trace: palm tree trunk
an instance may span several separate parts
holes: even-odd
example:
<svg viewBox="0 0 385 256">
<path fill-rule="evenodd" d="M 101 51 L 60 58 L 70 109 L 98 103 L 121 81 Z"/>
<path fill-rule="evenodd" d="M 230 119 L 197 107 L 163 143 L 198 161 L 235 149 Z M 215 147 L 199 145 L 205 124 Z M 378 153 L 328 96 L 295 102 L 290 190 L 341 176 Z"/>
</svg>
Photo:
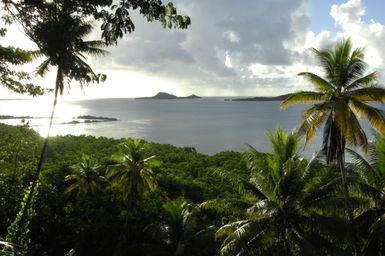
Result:
<svg viewBox="0 0 385 256">
<path fill-rule="evenodd" d="M 130 233 L 127 231 L 129 222 L 128 219 L 128 212 L 132 211 L 132 208 L 133 206 L 131 201 L 127 201 L 129 202 L 126 202 L 126 208 L 127 210 L 125 218 L 125 222 L 123 227 L 120 233 L 118 240 L 117 246 L 115 247 L 113 255 L 115 256 L 119 256 L 123 255 L 123 248 L 124 242 L 128 240 L 126 234 Z"/>
<path fill-rule="evenodd" d="M 43 164 L 44 156 L 45 158 L 46 150 L 48 145 L 48 141 L 52 125 L 57 103 L 57 99 L 59 90 L 62 87 L 63 83 L 63 76 L 62 76 L 60 68 L 58 68 L 55 87 L 55 92 L 53 104 L 47 134 L 44 140 L 42 149 L 41 151 L 37 168 L 32 178 L 32 183 L 26 203 L 22 213 L 16 234 L 16 240 L 19 240 L 21 233 L 26 217 L 27 212 L 31 205 L 32 198 L 36 189 Z"/>
<path fill-rule="evenodd" d="M 338 151 L 337 156 L 338 165 L 341 173 L 342 182 L 343 196 L 344 194 L 345 203 L 348 215 L 349 222 L 351 227 L 352 237 L 353 242 L 355 249 L 355 255 L 358 256 L 362 256 L 361 251 L 358 233 L 358 229 L 357 229 L 353 213 L 353 207 L 351 199 L 349 195 L 348 187 L 347 176 L 346 170 L 344 166 L 344 151 L 345 149 L 344 144 L 345 144 L 341 135 L 339 134 L 337 142 Z"/>
</svg>

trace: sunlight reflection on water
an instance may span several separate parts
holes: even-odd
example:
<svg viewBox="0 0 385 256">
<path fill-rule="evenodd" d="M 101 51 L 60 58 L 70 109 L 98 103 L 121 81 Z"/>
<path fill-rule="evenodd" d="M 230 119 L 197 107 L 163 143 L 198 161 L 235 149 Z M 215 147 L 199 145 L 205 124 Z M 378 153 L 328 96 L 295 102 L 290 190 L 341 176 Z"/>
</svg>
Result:
<svg viewBox="0 0 385 256">
<path fill-rule="evenodd" d="M 35 118 L 31 119 L 26 118 L 25 121 L 34 129 L 39 132 L 42 136 L 46 135 L 48 129 L 49 119 L 52 109 L 52 100 L 44 99 L 35 99 L 31 100 L 0 100 L 0 115 L 21 116 L 30 116 Z M 73 118 L 84 114 L 85 110 L 82 106 L 65 102 L 58 102 L 53 121 L 53 125 L 50 133 L 52 136 L 57 135 L 63 135 L 68 134 L 79 135 L 84 133 L 84 124 L 62 124 L 72 122 Z M 22 124 L 22 119 L 5 119 L 0 121 L 3 123 L 13 125 L 18 125 Z"/>
</svg>

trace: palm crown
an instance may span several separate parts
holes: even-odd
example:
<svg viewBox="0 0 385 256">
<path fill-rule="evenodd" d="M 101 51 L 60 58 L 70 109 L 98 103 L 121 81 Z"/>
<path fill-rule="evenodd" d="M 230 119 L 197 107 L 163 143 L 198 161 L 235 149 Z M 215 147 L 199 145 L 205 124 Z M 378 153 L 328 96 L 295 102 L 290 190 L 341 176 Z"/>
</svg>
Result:
<svg viewBox="0 0 385 256">
<path fill-rule="evenodd" d="M 105 75 L 95 73 L 86 61 L 84 54 L 95 55 L 103 55 L 107 52 L 99 48 L 105 46 L 104 42 L 99 40 L 89 41 L 83 40 L 92 30 L 92 25 L 84 22 L 79 18 L 74 17 L 60 13 L 60 16 L 47 19 L 47 21 L 39 23 L 35 27 L 31 36 L 38 45 L 40 50 L 34 53 L 37 56 L 46 56 L 47 58 L 37 67 L 36 72 L 38 75 L 43 76 L 50 70 L 51 66 L 57 66 L 57 71 L 56 90 L 59 90 L 62 95 L 64 87 L 64 81 L 73 79 L 79 82 L 81 86 L 91 82 L 99 82 L 105 80 Z"/>
<path fill-rule="evenodd" d="M 122 155 L 117 156 L 116 164 L 110 166 L 107 172 L 107 176 L 122 186 L 123 194 L 122 196 L 124 200 L 134 201 L 141 197 L 142 197 L 151 192 L 155 191 L 156 187 L 156 182 L 151 167 L 151 162 L 154 162 L 154 156 L 148 156 L 146 149 L 146 145 L 142 140 L 138 139 L 133 140 L 129 139 L 122 143 L 121 146 Z"/>
<path fill-rule="evenodd" d="M 320 51 L 315 49 L 311 49 L 320 63 L 323 69 L 325 77 L 323 78 L 315 74 L 308 72 L 303 72 L 298 74 L 309 80 L 315 88 L 315 91 L 301 91 L 293 94 L 282 102 L 281 108 L 286 108 L 292 104 L 313 102 L 315 103 L 303 112 L 301 125 L 299 131 L 306 134 L 306 144 L 310 142 L 315 135 L 317 129 L 325 122 L 323 141 L 323 150 L 326 154 L 328 163 L 338 163 L 338 157 L 344 158 L 344 151 L 346 143 L 366 150 L 368 143 L 367 137 L 357 118 L 363 117 L 367 119 L 372 126 L 381 132 L 385 134 L 385 117 L 383 112 L 379 109 L 368 104 L 370 102 L 385 102 L 385 89 L 374 85 L 378 76 L 376 72 L 366 73 L 367 65 L 363 60 L 364 56 L 363 49 L 359 48 L 352 50 L 352 42 L 348 39 L 337 43 L 333 49 Z"/>
<path fill-rule="evenodd" d="M 107 184 L 107 181 L 104 176 L 100 175 L 99 172 L 101 166 L 89 156 L 84 154 L 79 164 L 72 167 L 74 171 L 73 174 L 67 175 L 64 180 L 72 183 L 67 187 L 65 191 L 69 193 L 77 191 L 77 196 L 79 199 L 83 199 L 87 196 L 94 195 L 101 190 L 103 185 Z"/>
</svg>

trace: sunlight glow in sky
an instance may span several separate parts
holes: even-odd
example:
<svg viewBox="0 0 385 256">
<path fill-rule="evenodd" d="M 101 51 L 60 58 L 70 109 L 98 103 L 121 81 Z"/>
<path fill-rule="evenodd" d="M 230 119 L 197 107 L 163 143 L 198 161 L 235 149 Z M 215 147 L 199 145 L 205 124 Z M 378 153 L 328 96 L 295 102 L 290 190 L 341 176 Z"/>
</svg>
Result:
<svg viewBox="0 0 385 256">
<path fill-rule="evenodd" d="M 237 96 L 276 95 L 311 88 L 308 84 L 296 77 L 296 73 L 303 71 L 320 72 L 307 48 L 311 47 L 322 48 L 326 47 L 339 38 L 351 37 L 355 47 L 366 47 L 367 61 L 372 68 L 380 72 L 380 82 L 385 83 L 385 19 L 383 13 L 385 2 L 376 0 L 282 0 L 278 1 L 264 0 L 245 0 L 240 3 L 230 0 L 173 0 L 179 12 L 191 16 L 192 26 L 184 31 L 166 30 L 156 23 L 148 24 L 139 14 L 134 14 L 136 31 L 118 42 L 118 46 L 110 47 L 108 56 L 89 60 L 96 72 L 107 74 L 107 81 L 102 84 L 93 84 L 81 90 L 75 82 L 65 92 L 64 99 L 83 98 L 131 97 L 155 95 L 159 90 L 181 96 L 193 94 L 204 96 Z M 8 32 L 7 37 L 0 40 L 1 44 L 9 44 L 32 50 L 35 46 L 25 38 L 16 26 Z M 55 74 L 51 73 L 45 78 L 36 80 L 39 84 L 52 88 L 55 80 Z M 16 97 L 15 95 L 0 87 L 0 98 Z M 32 72 L 39 61 L 23 68 Z"/>
</svg>

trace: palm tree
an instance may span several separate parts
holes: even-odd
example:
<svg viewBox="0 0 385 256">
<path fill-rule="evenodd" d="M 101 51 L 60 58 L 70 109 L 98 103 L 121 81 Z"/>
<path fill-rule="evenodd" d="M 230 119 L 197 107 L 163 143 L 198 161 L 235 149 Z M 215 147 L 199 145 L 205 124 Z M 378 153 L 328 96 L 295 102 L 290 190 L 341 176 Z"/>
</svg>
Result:
<svg viewBox="0 0 385 256">
<path fill-rule="evenodd" d="M 32 197 L 37 185 L 48 143 L 48 140 L 57 102 L 58 93 L 62 94 L 64 89 L 65 81 L 69 83 L 72 79 L 78 82 L 83 86 L 91 82 L 99 82 L 105 80 L 105 75 L 100 74 L 96 74 L 86 62 L 86 57 L 82 54 L 102 55 L 107 52 L 98 48 L 105 45 L 103 41 L 85 41 L 84 39 L 92 30 L 91 24 L 84 22 L 83 18 L 74 14 L 70 10 L 66 10 L 66 5 L 57 5 L 56 8 L 47 9 L 47 13 L 42 20 L 33 25 L 33 27 L 27 31 L 30 38 L 38 45 L 39 49 L 33 55 L 37 57 L 42 56 L 48 57 L 38 67 L 35 72 L 42 77 L 49 71 L 52 66 L 57 66 L 53 105 L 47 133 L 43 145 L 36 170 L 33 176 L 32 185 L 30 195 L 26 201 L 27 209 L 31 203 Z M 22 226 L 27 212 L 23 212 L 20 223 Z"/>
<path fill-rule="evenodd" d="M 363 211 L 356 218 L 357 222 L 361 228 L 363 234 L 367 235 L 368 239 L 364 249 L 364 255 L 381 255 L 385 254 L 385 241 L 384 237 L 385 233 L 385 155 L 385 136 L 377 132 L 375 134 L 375 141 L 369 144 L 369 155 L 367 159 L 351 149 L 347 149 L 347 151 L 352 157 L 353 163 L 349 164 L 348 167 L 350 171 L 358 176 L 356 180 L 358 192 L 364 199 L 368 198 Z"/>
<path fill-rule="evenodd" d="M 127 211 L 124 225 L 121 232 L 118 243 L 115 249 L 114 255 L 121 255 L 125 238 L 124 234 L 128 226 L 128 213 L 134 205 L 135 202 L 141 198 L 156 190 L 157 185 L 151 167 L 154 162 L 154 156 L 148 156 L 146 145 L 141 139 L 128 139 L 121 144 L 121 155 L 116 156 L 116 164 L 109 166 L 106 175 L 122 189 L 122 198 L 125 202 Z"/>
<path fill-rule="evenodd" d="M 58 94 L 63 94 L 65 83 L 67 80 L 68 84 L 72 80 L 77 81 L 81 87 L 91 82 L 99 82 L 105 80 L 105 75 L 95 73 L 92 69 L 86 62 L 85 54 L 92 55 L 105 55 L 107 52 L 99 48 L 105 46 L 104 42 L 100 40 L 90 41 L 83 40 L 91 33 L 93 28 L 91 24 L 85 22 L 79 17 L 74 16 L 61 9 L 59 13 L 54 13 L 43 22 L 37 24 L 32 31 L 30 36 L 38 46 L 39 50 L 33 53 L 35 57 L 40 57 L 44 56 L 48 57 L 36 68 L 36 74 L 43 77 L 49 72 L 52 66 L 57 66 L 54 94 L 54 99 L 47 137 L 49 136 L 51 126 L 56 107 Z"/>
<path fill-rule="evenodd" d="M 252 172 L 251 180 L 240 180 L 233 176 L 231 180 L 248 192 L 244 195 L 245 200 L 213 200 L 203 203 L 200 207 L 217 209 L 228 212 L 235 206 L 239 209 L 244 209 L 240 218 L 221 227 L 216 234 L 217 238 L 224 238 L 220 252 L 221 255 L 306 255 L 329 254 L 340 252 L 343 250 L 332 243 L 329 238 L 338 236 L 345 226 L 344 221 L 340 219 L 326 216 L 328 205 L 338 207 L 342 202 L 333 195 L 338 192 L 339 177 L 322 179 L 315 174 L 323 169 L 313 167 L 314 160 L 308 163 L 297 156 L 298 138 L 295 134 L 289 135 L 278 129 L 274 137 L 270 132 L 269 137 L 273 146 L 273 152 L 264 163 L 260 153 L 251 147 L 246 157 L 248 169 Z"/>
<path fill-rule="evenodd" d="M 164 204 L 163 207 L 165 211 L 164 221 L 159 223 L 154 223 L 147 226 L 144 231 L 150 235 L 160 245 L 156 244 L 151 246 L 153 249 L 151 255 L 171 255 L 175 256 L 188 255 L 212 255 L 213 252 L 209 250 L 210 242 L 214 242 L 214 230 L 212 226 L 206 227 L 202 227 L 202 222 L 199 217 L 199 209 L 195 206 L 182 199 L 175 199 Z M 148 244 L 146 247 L 150 247 Z"/>
<path fill-rule="evenodd" d="M 316 91 L 301 91 L 293 94 L 281 103 L 281 108 L 284 109 L 294 104 L 303 103 L 313 103 L 310 107 L 303 112 L 302 121 L 299 132 L 306 135 L 306 141 L 305 145 L 309 143 L 315 135 L 317 129 L 324 123 L 323 140 L 323 144 L 322 149 L 326 156 L 328 164 L 339 166 L 341 173 L 342 183 L 348 216 L 353 230 L 355 230 L 353 211 L 353 207 L 348 192 L 347 175 L 344 166 L 344 161 L 345 145 L 347 144 L 367 150 L 368 142 L 366 135 L 358 120 L 359 117 L 365 117 L 373 127 L 379 130 L 380 132 L 385 133 L 385 114 L 379 109 L 370 105 L 369 102 L 385 102 L 385 89 L 374 85 L 378 75 L 376 72 L 366 73 L 367 65 L 363 60 L 364 56 L 363 48 L 358 48 L 352 51 L 352 44 L 349 38 L 337 43 L 333 49 L 320 51 L 313 48 L 312 50 L 323 68 L 325 74 L 325 78 L 309 72 L 303 72 L 298 74 L 310 81 L 315 87 Z M 356 254 L 360 255 L 359 243 L 357 233 L 353 232 L 355 234 L 354 243 L 356 247 Z"/>
<path fill-rule="evenodd" d="M 99 173 L 101 166 L 89 156 L 83 153 L 82 157 L 81 162 L 77 165 L 73 167 L 74 173 L 66 176 L 64 180 L 72 183 L 66 188 L 65 192 L 68 193 L 76 192 L 78 199 L 81 200 L 85 199 L 89 195 L 96 195 L 102 188 L 102 186 L 108 183 L 107 179 Z"/>
<path fill-rule="evenodd" d="M 127 202 L 133 202 L 145 196 L 150 192 L 156 191 L 156 182 L 151 167 L 156 161 L 154 160 L 155 156 L 148 156 L 147 152 L 146 145 L 141 139 L 128 139 L 120 145 L 121 147 L 122 154 L 115 157 L 116 164 L 109 166 L 107 173 L 107 177 L 121 186 L 122 190 L 122 198 Z"/>
</svg>

